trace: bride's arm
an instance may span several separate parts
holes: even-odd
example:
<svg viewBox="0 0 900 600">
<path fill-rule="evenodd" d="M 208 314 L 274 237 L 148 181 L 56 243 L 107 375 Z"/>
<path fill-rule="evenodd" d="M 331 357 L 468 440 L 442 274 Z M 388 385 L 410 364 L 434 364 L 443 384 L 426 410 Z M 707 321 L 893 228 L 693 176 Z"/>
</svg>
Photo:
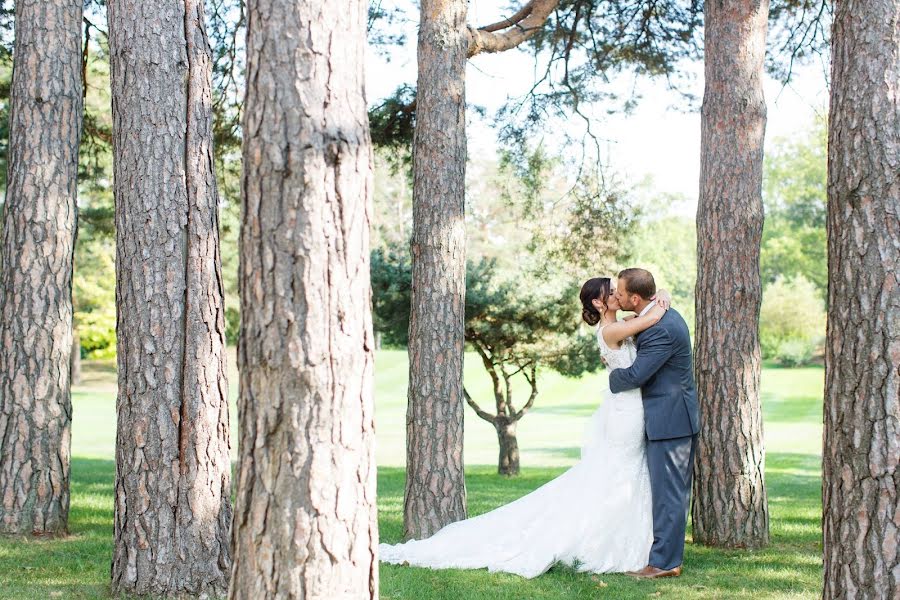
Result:
<svg viewBox="0 0 900 600">
<path fill-rule="evenodd" d="M 662 317 L 671 304 L 671 295 L 665 290 L 659 290 L 656 296 L 656 305 L 644 315 L 621 321 L 604 326 L 602 330 L 604 341 L 609 347 L 617 347 L 625 339 L 643 331 L 657 323 Z"/>
</svg>

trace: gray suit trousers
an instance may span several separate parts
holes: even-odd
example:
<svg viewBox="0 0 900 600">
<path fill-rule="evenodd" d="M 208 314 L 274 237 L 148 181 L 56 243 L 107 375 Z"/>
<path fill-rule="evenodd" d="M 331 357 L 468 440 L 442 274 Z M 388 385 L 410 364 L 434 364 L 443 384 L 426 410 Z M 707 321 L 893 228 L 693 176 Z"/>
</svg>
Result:
<svg viewBox="0 0 900 600">
<path fill-rule="evenodd" d="M 647 456 L 652 496 L 653 530 L 654 539 L 650 552 L 648 564 L 658 568 L 668 570 L 682 564 L 687 516 L 691 492 L 692 468 L 697 435 L 671 439 L 647 441 Z"/>
</svg>

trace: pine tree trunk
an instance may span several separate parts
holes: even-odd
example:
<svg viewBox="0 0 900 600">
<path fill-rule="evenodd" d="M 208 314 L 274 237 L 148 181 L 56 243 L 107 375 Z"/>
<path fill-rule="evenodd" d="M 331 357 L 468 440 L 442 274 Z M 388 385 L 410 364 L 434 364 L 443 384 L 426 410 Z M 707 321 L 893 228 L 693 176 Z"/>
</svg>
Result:
<svg viewBox="0 0 900 600">
<path fill-rule="evenodd" d="M 520 463 L 519 452 L 516 434 L 517 430 L 517 422 L 503 417 L 498 417 L 495 426 L 498 435 L 499 451 L 498 474 L 505 476 L 517 476 L 520 472 Z"/>
<path fill-rule="evenodd" d="M 233 536 L 235 555 L 230 598 L 362 599 L 378 597 L 376 470 L 374 457 L 373 340 L 369 271 L 369 231 L 372 207 L 372 159 L 363 78 L 367 6 L 362 0 L 337 0 L 311 3 L 294 0 L 249 1 L 247 92 L 244 108 L 243 185 L 240 279 L 242 324 L 239 347 L 240 387 L 240 456 Z"/>
<path fill-rule="evenodd" d="M 77 169 L 82 117 L 81 39 L 82 5 L 80 0 L 24 0 L 16 2 L 14 59 L 9 126 L 8 174 L 0 262 L 0 533 L 64 534 L 68 528 L 71 404 L 70 365 L 73 323 L 72 280 L 76 219 Z"/>
<path fill-rule="evenodd" d="M 108 4 L 115 176 L 118 377 L 114 549 L 111 573 L 113 594 L 224 594 L 230 565 L 230 471 L 223 293 L 220 263 L 216 181 L 214 177 L 211 120 L 211 63 L 202 0 L 163 0 L 151 3 L 134 0 L 111 0 Z"/>
<path fill-rule="evenodd" d="M 828 191 L 829 300 L 824 417 L 823 482 L 824 584 L 823 598 L 900 598 L 900 369 L 900 181 L 900 111 L 897 106 L 900 75 L 900 1 L 894 0 L 836 1 L 832 34 L 832 71 L 829 128 Z"/>
<path fill-rule="evenodd" d="M 705 2 L 705 91 L 702 112 L 700 195 L 697 214 L 698 270 L 696 289 L 696 341 L 695 368 L 702 423 L 695 463 L 692 516 L 694 541 L 710 545 L 728 547 L 760 547 L 768 543 L 769 522 L 764 477 L 764 446 L 760 404 L 760 355 L 758 326 L 761 292 L 759 262 L 763 215 L 761 192 L 766 107 L 763 92 L 763 69 L 768 11 L 768 0 Z"/>
<path fill-rule="evenodd" d="M 418 77 L 413 172 L 412 293 L 408 348 L 410 363 L 408 394 L 406 484 L 404 502 L 405 538 L 425 539 L 445 525 L 467 517 L 463 459 L 463 430 L 464 400 L 462 383 L 464 343 L 465 269 L 464 188 L 466 152 L 464 79 L 468 44 L 465 0 L 422 0 L 418 46 Z"/>
</svg>

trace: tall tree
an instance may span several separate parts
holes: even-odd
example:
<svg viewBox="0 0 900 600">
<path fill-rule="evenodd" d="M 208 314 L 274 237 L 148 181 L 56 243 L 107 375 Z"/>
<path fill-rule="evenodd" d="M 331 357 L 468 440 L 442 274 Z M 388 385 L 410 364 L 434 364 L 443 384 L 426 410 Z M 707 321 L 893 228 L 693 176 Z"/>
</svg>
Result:
<svg viewBox="0 0 900 600">
<path fill-rule="evenodd" d="M 464 210 L 466 146 L 465 121 L 465 60 L 482 52 L 501 52 L 518 46 L 539 32 L 559 0 L 532 0 L 510 18 L 478 29 L 466 25 L 466 0 L 423 0 L 420 6 L 420 23 L 418 41 L 418 78 L 415 105 L 416 124 L 413 143 L 412 301 L 409 328 L 409 381 L 408 394 L 406 482 L 404 498 L 405 538 L 427 538 L 445 525 L 467 517 L 463 459 L 464 392 L 462 383 L 464 346 L 465 271 L 466 260 Z"/>
<path fill-rule="evenodd" d="M 422 0 L 420 11 L 417 111 L 413 159 L 412 295 L 409 328 L 409 370 L 407 427 L 406 484 L 404 498 L 405 538 L 427 538 L 446 524 L 466 518 L 466 495 L 463 460 L 463 429 L 464 403 L 462 379 L 464 347 L 465 253 L 464 193 L 466 148 L 465 125 L 465 71 L 469 40 L 466 24 L 467 0 Z"/>
<path fill-rule="evenodd" d="M 247 87 L 242 128 L 244 133 L 240 281 L 242 316 L 238 359 L 241 374 L 239 408 L 241 442 L 233 539 L 235 557 L 230 598 L 375 598 L 378 593 L 376 474 L 374 457 L 373 348 L 369 268 L 369 229 L 371 221 L 372 159 L 364 90 L 366 3 L 362 0 L 252 0 L 248 2 Z"/>
<path fill-rule="evenodd" d="M 900 598 L 900 467 L 900 370 L 900 162 L 900 108 L 897 103 L 900 67 L 900 0 L 836 1 L 832 41 L 831 99 L 829 125 L 827 232 L 829 267 L 823 466 L 824 598 Z"/>
<path fill-rule="evenodd" d="M 16 6 L 16 29 L 9 129 L 8 168 L 0 268 L 0 479 L 0 533 L 65 534 L 68 522 L 71 403 L 70 361 L 73 331 L 72 279 L 76 221 L 77 169 L 82 117 L 81 37 L 82 7 L 80 0 L 17 1 Z"/>
<path fill-rule="evenodd" d="M 761 298 L 760 249 L 763 221 L 762 185 L 763 145 L 766 120 L 763 80 L 768 10 L 768 0 L 728 0 L 724 2 L 705 2 L 705 87 L 701 123 L 701 174 L 697 217 L 698 267 L 696 290 L 696 337 L 695 368 L 702 422 L 695 458 L 692 511 L 694 540 L 710 545 L 730 547 L 758 547 L 767 544 L 769 524 L 764 474 L 764 451 L 760 399 L 760 351 L 758 327 Z"/>
<path fill-rule="evenodd" d="M 229 439 L 222 280 L 220 262 L 216 182 L 213 171 L 210 52 L 205 30 L 202 0 L 171 0 L 149 3 L 138 0 L 111 0 L 108 4 L 113 123 L 116 244 L 118 378 L 114 545 L 112 592 L 161 595 L 224 593 L 230 568 L 229 529 L 231 521 Z"/>
</svg>

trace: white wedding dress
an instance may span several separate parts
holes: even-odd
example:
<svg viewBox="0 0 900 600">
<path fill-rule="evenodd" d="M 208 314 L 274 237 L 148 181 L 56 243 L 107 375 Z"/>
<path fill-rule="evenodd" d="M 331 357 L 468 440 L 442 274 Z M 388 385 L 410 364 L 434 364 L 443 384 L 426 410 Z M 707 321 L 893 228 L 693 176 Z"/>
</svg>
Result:
<svg viewBox="0 0 900 600">
<path fill-rule="evenodd" d="M 428 539 L 395 545 L 380 544 L 380 558 L 383 562 L 433 568 L 486 569 L 517 574 L 529 578 L 542 574 L 557 562 L 575 566 L 580 571 L 601 573 L 637 570 L 646 566 L 652 539 L 651 493 L 645 451 L 643 411 L 640 389 L 613 395 L 607 388 L 601 405 L 593 414 L 586 429 L 580 461 L 560 476 L 521 498 L 482 515 L 448 525 Z M 610 369 L 630 367 L 637 352 L 632 341 L 627 339 L 619 349 L 608 348 L 598 330 L 599 348 Z"/>
</svg>

